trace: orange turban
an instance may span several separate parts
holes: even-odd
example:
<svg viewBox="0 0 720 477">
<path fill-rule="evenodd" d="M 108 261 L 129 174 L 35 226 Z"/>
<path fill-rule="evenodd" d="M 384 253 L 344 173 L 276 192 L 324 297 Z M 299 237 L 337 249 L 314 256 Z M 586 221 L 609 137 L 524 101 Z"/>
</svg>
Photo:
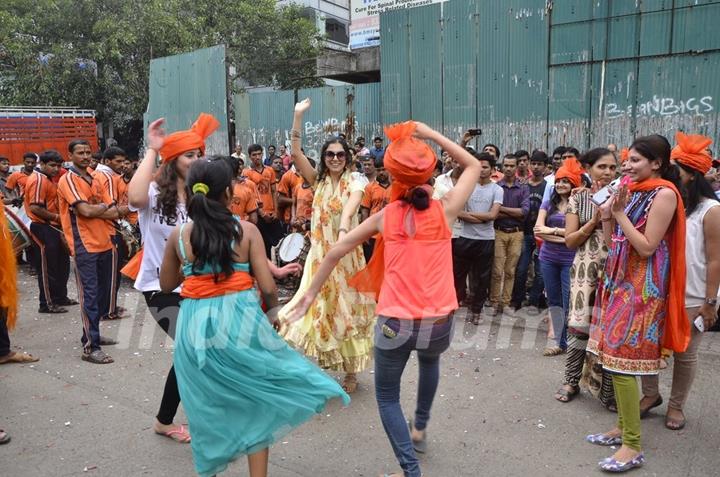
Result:
<svg viewBox="0 0 720 477">
<path fill-rule="evenodd" d="M 182 153 L 196 149 L 200 149 L 202 155 L 205 151 L 205 139 L 211 135 L 220 125 L 219 121 L 211 115 L 206 113 L 201 113 L 189 130 L 174 132 L 166 137 L 164 144 L 159 152 L 162 158 L 163 163 L 170 161 L 178 157 Z"/>
<path fill-rule="evenodd" d="M 629 155 L 629 149 L 627 148 L 622 148 L 620 152 L 620 162 L 623 163 L 628 159 Z"/>
<path fill-rule="evenodd" d="M 687 166 L 704 174 L 708 172 L 712 166 L 712 157 L 708 154 L 706 150 L 713 140 L 708 137 L 700 135 L 687 135 L 682 132 L 677 132 L 675 137 L 677 145 L 671 150 L 671 158 L 683 165 Z"/>
<path fill-rule="evenodd" d="M 564 178 L 570 181 L 574 187 L 579 187 L 582 182 L 582 175 L 585 171 L 576 158 L 567 158 L 555 175 L 555 182 L 556 182 Z"/>
<path fill-rule="evenodd" d="M 413 120 L 385 127 L 385 133 L 391 142 L 387 147 L 384 157 L 384 166 L 392 176 L 393 180 L 391 192 L 391 201 L 397 200 L 405 196 L 410 189 L 425 184 L 432 176 L 437 161 L 434 151 L 423 141 L 413 136 L 417 125 Z"/>
</svg>

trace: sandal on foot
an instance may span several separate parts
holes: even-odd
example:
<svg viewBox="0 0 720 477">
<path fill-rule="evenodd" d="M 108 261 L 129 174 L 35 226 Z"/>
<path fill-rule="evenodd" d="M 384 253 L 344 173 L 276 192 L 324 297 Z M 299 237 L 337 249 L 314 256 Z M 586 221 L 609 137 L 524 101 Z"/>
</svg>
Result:
<svg viewBox="0 0 720 477">
<path fill-rule="evenodd" d="M 357 389 L 358 385 L 357 376 L 350 376 L 346 375 L 344 379 L 341 387 L 346 393 L 350 394 L 354 393 Z"/>
<path fill-rule="evenodd" d="M 609 437 L 604 434 L 594 434 L 592 435 L 588 435 L 585 440 L 590 443 L 597 445 L 606 446 L 614 446 L 622 444 L 622 437 Z"/>
<path fill-rule="evenodd" d="M 0 445 L 6 444 L 10 442 L 11 440 L 11 438 L 9 434 L 5 431 L 1 429 L 0 430 Z"/>
<path fill-rule="evenodd" d="M 0 358 L 0 365 L 4 364 L 13 363 L 25 363 L 36 362 L 40 360 L 37 358 L 28 353 L 24 352 L 15 352 L 3 358 Z"/>
<path fill-rule="evenodd" d="M 579 394 L 580 390 L 579 386 L 569 386 L 573 389 L 570 390 L 566 389 L 564 384 L 557 392 L 556 390 L 555 399 L 563 403 L 567 403 L 573 400 L 575 396 Z"/>
<path fill-rule="evenodd" d="M 81 360 L 89 362 L 95 364 L 109 364 L 114 362 L 114 359 L 101 350 L 96 350 L 89 353 L 83 353 Z"/>
<path fill-rule="evenodd" d="M 666 414 L 665 423 L 665 427 L 670 430 L 676 431 L 681 430 L 686 426 L 686 420 L 683 414 L 682 419 L 675 419 L 669 418 Z"/>
<path fill-rule="evenodd" d="M 411 434 L 411 439 L 414 449 L 417 453 L 424 454 L 427 452 L 427 440 L 426 442 L 427 435 L 426 431 L 420 431 L 423 432 L 423 438 L 420 440 L 416 440 L 412 439 L 412 432 L 414 428 L 412 420 L 408 420 L 408 427 Z"/>
<path fill-rule="evenodd" d="M 631 460 L 627 462 L 622 462 L 618 461 L 613 457 L 608 458 L 598 463 L 599 466 L 603 471 L 615 473 L 620 473 L 625 472 L 634 468 L 640 467 L 646 462 L 643 453 L 641 452 Z"/>
<path fill-rule="evenodd" d="M 191 443 L 191 437 L 188 430 L 186 429 L 184 425 L 180 425 L 179 427 L 168 431 L 162 432 L 155 431 L 157 434 L 162 435 L 171 439 L 179 443 Z"/>
<path fill-rule="evenodd" d="M 61 306 L 70 306 L 79 305 L 79 302 L 75 300 L 69 298 L 65 298 L 65 299 L 54 301 L 54 304 Z"/>
<path fill-rule="evenodd" d="M 647 417 L 652 409 L 659 406 L 663 403 L 663 399 L 661 395 L 658 395 L 657 399 L 647 408 L 643 410 L 642 408 L 640 414 L 641 419 Z"/>
<path fill-rule="evenodd" d="M 543 356 L 548 357 L 557 356 L 562 354 L 566 351 L 561 348 L 556 346 L 554 347 L 547 347 L 543 352 Z"/>
<path fill-rule="evenodd" d="M 55 305 L 49 305 L 47 306 L 41 307 L 38 309 L 38 313 L 47 314 L 59 314 L 66 313 L 69 311 L 68 310 L 59 306 Z"/>
</svg>

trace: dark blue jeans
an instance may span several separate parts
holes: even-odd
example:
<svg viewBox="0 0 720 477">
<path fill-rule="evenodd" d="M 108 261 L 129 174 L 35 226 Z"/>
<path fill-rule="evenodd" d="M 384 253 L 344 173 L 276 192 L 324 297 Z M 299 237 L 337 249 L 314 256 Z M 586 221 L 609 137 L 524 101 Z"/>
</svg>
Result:
<svg viewBox="0 0 720 477">
<path fill-rule="evenodd" d="M 569 306 L 570 284 L 570 272 L 571 264 L 565 265 L 541 260 L 540 265 L 542 270 L 555 339 L 559 347 L 563 349 L 567 349 L 567 317 Z"/>
<path fill-rule="evenodd" d="M 512 304 L 522 305 L 526 294 L 526 284 L 530 263 L 534 262 L 535 275 L 528 294 L 528 301 L 531 306 L 539 306 L 543 288 L 543 280 L 542 273 L 537 254 L 535 253 L 536 247 L 535 236 L 527 233 L 524 237 L 522 253 L 517 266 L 512 297 Z"/>
<path fill-rule="evenodd" d="M 424 430 L 428 422 L 432 405 L 439 381 L 439 364 L 440 356 L 450 345 L 454 329 L 452 315 L 447 317 L 429 318 L 421 320 L 402 320 L 379 316 L 375 330 L 375 375 L 376 398 L 382 423 L 397 459 L 406 477 L 420 477 L 421 473 L 418 460 L 414 450 L 406 420 L 400 405 L 400 390 L 401 378 L 406 364 L 412 351 L 417 350 L 419 369 L 419 376 L 414 425 L 417 430 Z"/>
</svg>

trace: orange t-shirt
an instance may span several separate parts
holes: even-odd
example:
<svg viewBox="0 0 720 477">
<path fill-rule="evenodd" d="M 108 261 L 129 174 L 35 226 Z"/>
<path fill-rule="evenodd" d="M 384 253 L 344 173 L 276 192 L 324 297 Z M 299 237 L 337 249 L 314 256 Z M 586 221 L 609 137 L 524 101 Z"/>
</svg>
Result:
<svg viewBox="0 0 720 477">
<path fill-rule="evenodd" d="M 248 220 L 249 216 L 258 209 L 258 194 L 256 186 L 251 180 L 245 179 L 236 181 L 233 187 L 233 196 L 229 208 L 232 213 L 238 216 L 243 220 Z"/>
<path fill-rule="evenodd" d="M 98 196 L 91 182 L 81 175 L 76 169 L 72 168 L 61 179 L 58 185 L 58 203 L 63 231 L 73 255 L 78 245 L 74 241 L 74 236 L 78 237 L 87 251 L 91 253 L 103 252 L 111 249 L 112 245 L 109 233 L 104 219 L 85 217 L 75 213 L 74 207 L 79 203 L 83 202 L 94 205 L 102 203 L 102 198 Z"/>
<path fill-rule="evenodd" d="M 118 205 L 123 206 L 129 206 L 129 200 L 128 196 L 129 190 L 129 182 L 126 182 L 123 176 L 119 175 L 115 177 L 116 179 L 116 185 Z M 129 223 L 134 224 L 138 224 L 138 212 L 130 212 L 125 218 Z"/>
<path fill-rule="evenodd" d="M 250 167 L 243 170 L 242 175 L 247 177 L 256 184 L 258 193 L 259 203 L 258 205 L 264 214 L 268 215 L 275 216 L 275 210 L 272 186 L 277 183 L 275 171 L 270 167 L 263 167 L 261 174 Z"/>
<path fill-rule="evenodd" d="M 19 187 L 20 193 L 24 194 L 27 181 L 31 174 L 25 174 L 22 170 L 13 172 L 8 178 L 6 183 L 6 187 L 11 190 L 16 189 L 14 188 Z"/>
<path fill-rule="evenodd" d="M 277 193 L 282 194 L 289 198 L 292 198 L 295 187 L 302 185 L 304 181 L 301 175 L 296 172 L 289 171 L 283 175 L 277 186 Z M 292 213 L 291 206 L 281 207 L 281 213 L 284 222 L 288 223 L 290 222 Z"/>
<path fill-rule="evenodd" d="M 300 219 L 311 220 L 312 214 L 312 207 L 314 196 L 313 190 L 311 186 L 303 182 L 303 183 L 293 189 L 293 198 L 295 198 L 296 204 L 296 219 Z"/>
<path fill-rule="evenodd" d="M 391 200 L 391 188 L 389 183 L 387 187 L 384 187 L 376 181 L 370 183 L 366 186 L 361 204 L 361 206 L 370 210 L 370 215 L 373 215 L 382 210 Z"/>
<path fill-rule="evenodd" d="M 118 204 L 117 178 L 120 176 L 116 173 L 98 169 L 96 169 L 90 174 L 93 178 L 92 185 L 95 191 L 95 195 L 101 198 L 102 202 L 110 207 Z M 117 233 L 113 223 L 115 221 L 108 219 L 102 219 L 105 223 L 108 232 L 111 236 Z"/>
<path fill-rule="evenodd" d="M 47 221 L 33 213 L 30 206 L 35 205 L 43 207 L 49 212 L 55 214 L 59 213 L 57 195 L 57 185 L 45 174 L 39 171 L 34 171 L 28 178 L 25 184 L 24 204 L 26 213 L 33 222 L 38 223 L 47 223 Z M 60 225 L 58 221 L 53 221 L 49 223 L 59 226 Z"/>
</svg>

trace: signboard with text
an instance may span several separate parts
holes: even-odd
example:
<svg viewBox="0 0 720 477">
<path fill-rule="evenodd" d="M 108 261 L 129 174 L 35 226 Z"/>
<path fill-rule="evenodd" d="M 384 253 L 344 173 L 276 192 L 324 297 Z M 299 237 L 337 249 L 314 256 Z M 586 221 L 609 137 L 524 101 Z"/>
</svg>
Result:
<svg viewBox="0 0 720 477">
<path fill-rule="evenodd" d="M 380 20 L 379 15 L 384 12 L 393 10 L 417 7 L 443 2 L 445 0 L 351 0 L 350 48 L 355 49 L 376 46 L 380 45 Z"/>
</svg>

